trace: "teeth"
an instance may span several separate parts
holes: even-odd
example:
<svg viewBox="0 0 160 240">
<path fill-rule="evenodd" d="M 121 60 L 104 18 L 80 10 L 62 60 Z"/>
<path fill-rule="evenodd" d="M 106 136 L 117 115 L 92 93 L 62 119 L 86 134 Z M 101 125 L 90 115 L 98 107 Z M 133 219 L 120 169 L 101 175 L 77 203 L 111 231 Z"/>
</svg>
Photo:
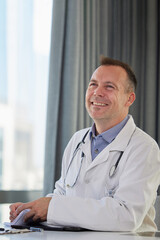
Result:
<svg viewBox="0 0 160 240">
<path fill-rule="evenodd" d="M 102 106 L 106 106 L 108 104 L 98 103 L 93 102 L 93 105 Z"/>
</svg>

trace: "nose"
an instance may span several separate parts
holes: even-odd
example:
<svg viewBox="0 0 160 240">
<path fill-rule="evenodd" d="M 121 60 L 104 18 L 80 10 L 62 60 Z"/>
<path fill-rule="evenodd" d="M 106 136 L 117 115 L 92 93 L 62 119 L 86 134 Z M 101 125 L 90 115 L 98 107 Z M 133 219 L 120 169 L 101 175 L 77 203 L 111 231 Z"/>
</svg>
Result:
<svg viewBox="0 0 160 240">
<path fill-rule="evenodd" d="M 94 91 L 94 96 L 102 96 L 100 97 L 104 96 L 104 93 L 102 87 L 98 86 Z"/>
</svg>

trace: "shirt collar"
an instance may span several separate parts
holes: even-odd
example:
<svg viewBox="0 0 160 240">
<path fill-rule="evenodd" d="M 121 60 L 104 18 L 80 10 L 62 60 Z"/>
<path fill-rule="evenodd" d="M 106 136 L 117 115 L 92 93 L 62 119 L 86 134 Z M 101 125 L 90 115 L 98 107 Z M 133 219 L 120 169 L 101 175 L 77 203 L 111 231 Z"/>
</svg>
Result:
<svg viewBox="0 0 160 240">
<path fill-rule="evenodd" d="M 128 114 L 124 119 L 125 120 L 123 120 L 118 124 L 104 132 L 99 135 L 98 136 L 103 138 L 103 139 L 109 143 L 110 143 L 115 139 L 119 132 L 120 132 L 127 122 L 129 118 Z M 92 126 L 89 135 L 90 133 L 90 140 L 91 138 L 95 138 L 98 137 L 95 134 L 95 122 Z"/>
</svg>

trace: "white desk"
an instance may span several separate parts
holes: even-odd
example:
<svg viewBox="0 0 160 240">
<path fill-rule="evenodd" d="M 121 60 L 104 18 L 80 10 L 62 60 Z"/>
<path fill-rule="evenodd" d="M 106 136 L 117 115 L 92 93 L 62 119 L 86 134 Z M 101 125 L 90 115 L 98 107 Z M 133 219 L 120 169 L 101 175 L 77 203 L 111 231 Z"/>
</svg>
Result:
<svg viewBox="0 0 160 240">
<path fill-rule="evenodd" d="M 93 232 L 89 231 L 83 232 L 70 232 L 52 231 L 46 231 L 42 232 L 38 232 L 19 234 L 1 235 L 0 238 L 2 240 L 48 240 L 147 240 L 145 239 L 152 240 L 156 240 L 160 238 L 158 236 L 158 238 L 153 236 L 149 237 L 140 236 L 132 235 L 133 234 L 130 235 L 126 233 L 122 233 L 104 232 Z"/>
</svg>

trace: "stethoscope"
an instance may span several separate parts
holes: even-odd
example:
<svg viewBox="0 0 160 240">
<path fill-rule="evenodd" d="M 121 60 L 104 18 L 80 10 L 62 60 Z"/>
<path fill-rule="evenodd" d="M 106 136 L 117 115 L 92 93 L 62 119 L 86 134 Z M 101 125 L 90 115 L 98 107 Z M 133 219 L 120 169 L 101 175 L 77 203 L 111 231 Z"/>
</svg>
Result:
<svg viewBox="0 0 160 240">
<path fill-rule="evenodd" d="M 119 163 L 123 154 L 123 152 L 122 150 L 118 159 L 115 164 L 111 167 L 109 173 L 109 177 L 112 178 L 115 174 Z"/>
<path fill-rule="evenodd" d="M 85 144 L 85 141 L 86 137 L 90 130 L 88 130 L 85 134 L 82 139 L 77 145 L 73 153 L 72 159 L 71 160 L 69 164 L 66 172 L 66 177 L 68 173 L 68 172 L 73 161 L 77 153 L 80 148 L 80 145 Z M 119 163 L 123 154 L 123 151 L 121 151 L 120 155 L 117 160 L 115 164 L 111 167 L 109 173 L 109 177 L 112 178 L 115 174 Z M 84 153 L 82 151 L 81 156 L 81 158 L 80 167 L 76 178 L 73 184 L 68 187 L 73 187 L 75 184 L 79 175 L 82 163 L 84 157 Z"/>
<path fill-rule="evenodd" d="M 72 159 L 71 160 L 69 164 L 65 175 L 66 175 L 65 179 L 64 180 L 64 184 L 66 184 L 66 185 L 68 187 L 73 187 L 77 181 L 81 168 L 84 156 L 84 152 L 81 153 L 81 155 L 80 166 L 76 177 L 72 184 L 68 184 L 67 182 L 67 185 L 66 182 L 66 178 L 70 168 L 75 157 L 77 153 L 80 148 L 80 145 L 85 144 L 85 140 L 87 135 L 89 131 L 89 129 L 85 134 L 82 139 L 77 145 L 73 153 Z"/>
</svg>

